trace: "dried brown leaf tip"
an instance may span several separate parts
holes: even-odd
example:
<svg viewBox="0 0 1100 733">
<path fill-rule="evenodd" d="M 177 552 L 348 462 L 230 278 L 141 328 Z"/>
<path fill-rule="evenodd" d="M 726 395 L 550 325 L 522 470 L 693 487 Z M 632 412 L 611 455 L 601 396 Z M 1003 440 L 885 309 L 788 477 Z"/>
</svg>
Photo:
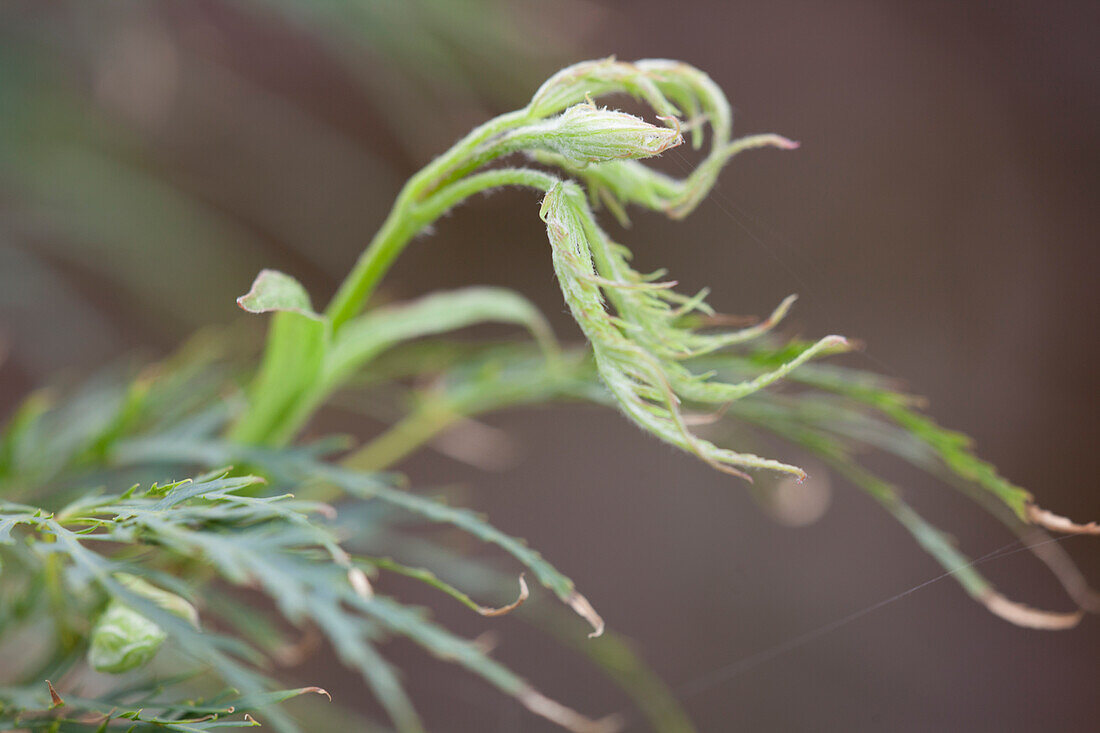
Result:
<svg viewBox="0 0 1100 733">
<path fill-rule="evenodd" d="M 1027 504 L 1026 510 L 1028 519 L 1032 524 L 1043 527 L 1051 531 L 1068 534 L 1100 535 L 1100 523 L 1094 521 L 1084 524 L 1078 524 L 1067 518 L 1041 508 L 1034 504 Z"/>
<path fill-rule="evenodd" d="M 1043 630 L 1065 630 L 1073 628 L 1079 623 L 1083 616 L 1083 612 L 1079 610 L 1071 612 L 1058 612 L 1046 611 L 1013 601 L 994 591 L 989 591 L 979 599 L 991 612 L 1009 622 L 1022 627 Z"/>
<path fill-rule="evenodd" d="M 45 680 L 51 699 L 51 708 L 54 708 L 65 705 L 64 701 L 56 691 L 50 680 Z"/>
<path fill-rule="evenodd" d="M 593 638 L 601 636 L 604 632 L 605 624 L 603 620 L 588 600 L 582 595 L 574 591 L 567 600 L 568 605 L 579 615 L 590 623 L 594 630 L 589 634 L 589 638 Z"/>
<path fill-rule="evenodd" d="M 618 733 L 623 727 L 623 720 L 617 715 L 613 715 L 597 720 L 589 718 L 574 710 L 543 695 L 533 688 L 529 687 L 520 691 L 518 698 L 523 705 L 533 713 L 553 722 L 574 733 Z"/>
<path fill-rule="evenodd" d="M 529 598 L 529 589 L 524 577 L 521 573 L 518 579 L 520 591 L 517 599 L 512 603 L 502 607 L 496 608 L 481 606 L 477 606 L 477 611 L 480 615 L 490 617 L 495 617 L 504 615 L 514 610 L 524 603 Z"/>
<path fill-rule="evenodd" d="M 320 687 L 314 686 L 302 688 L 303 695 L 305 693 L 313 693 L 326 696 L 331 703 L 332 698 L 331 694 L 326 690 Z"/>
<path fill-rule="evenodd" d="M 350 567 L 347 572 L 347 576 L 350 584 L 357 595 L 365 599 L 369 599 L 373 597 L 373 589 L 364 571 L 356 567 Z"/>
<path fill-rule="evenodd" d="M 179 720 L 179 724 L 189 725 L 202 723 L 212 721 L 218 719 L 218 714 L 210 713 L 200 717 L 183 719 Z M 231 707 L 226 710 L 227 714 L 234 712 L 234 708 Z M 247 713 L 245 717 L 247 718 Z"/>
</svg>

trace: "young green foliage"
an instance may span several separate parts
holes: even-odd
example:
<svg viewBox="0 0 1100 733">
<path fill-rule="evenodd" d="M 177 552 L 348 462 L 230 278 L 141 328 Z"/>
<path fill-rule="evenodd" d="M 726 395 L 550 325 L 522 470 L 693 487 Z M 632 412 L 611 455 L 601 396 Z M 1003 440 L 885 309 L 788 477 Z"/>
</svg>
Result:
<svg viewBox="0 0 1100 733">
<path fill-rule="evenodd" d="M 602 204 L 624 224 L 631 205 L 683 218 L 703 200 L 732 156 L 752 148 L 798 146 L 777 134 L 732 139 L 731 109 L 723 93 L 703 72 L 676 61 L 603 59 L 564 68 L 539 88 L 527 106 L 483 123 L 408 181 L 380 229 L 324 311 L 315 311 L 306 288 L 289 275 L 265 269 L 238 303 L 250 313 L 271 314 L 265 353 L 243 398 L 223 400 L 228 377 L 204 361 L 164 366 L 128 383 L 93 383 L 56 408 L 43 393 L 26 401 L 0 437 L 0 648 L 15 635 L 49 627 L 48 647 L 10 672 L 18 682 L 0 690 L 0 730 L 195 730 L 254 726 L 257 710 L 279 730 L 296 731 L 295 718 L 276 704 L 319 688 L 282 689 L 272 666 L 301 656 L 295 636 L 315 633 L 327 640 L 344 666 L 360 675 L 400 732 L 424 729 L 413 703 L 378 647 L 386 638 L 401 637 L 472 672 L 537 714 L 573 731 L 615 731 L 618 719 L 593 720 L 551 699 L 481 649 L 371 586 L 366 572 L 398 573 L 418 580 L 486 617 L 530 609 L 522 574 L 520 599 L 501 607 L 485 606 L 431 569 L 388 558 L 408 543 L 401 530 L 409 520 L 458 529 L 504 552 L 601 634 L 605 623 L 572 581 L 534 550 L 472 512 L 408 490 L 389 469 L 400 459 L 485 411 L 559 400 L 581 400 L 616 408 L 645 432 L 735 476 L 805 477 L 798 465 L 726 446 L 720 428 L 703 437 L 693 429 L 703 412 L 725 425 L 759 429 L 819 458 L 877 500 L 975 598 L 1011 622 L 1036 628 L 1068 628 L 1100 603 L 1070 561 L 1037 538 L 1038 528 L 1100 535 L 1100 525 L 1077 524 L 1047 512 L 973 453 L 965 436 L 943 429 L 915 409 L 914 401 L 868 373 L 812 363 L 851 347 L 841 336 L 784 345 L 772 333 L 794 302 L 787 297 L 764 322 L 737 330 L 717 330 L 706 292 L 678 294 L 661 270 L 647 275 L 632 268 L 630 252 L 598 224 L 593 208 Z M 476 287 L 425 296 L 417 301 L 367 308 L 376 286 L 410 240 L 473 195 L 507 185 L 538 191 L 556 276 L 565 302 L 588 342 L 588 349 L 561 350 L 543 316 L 521 295 L 499 288 Z M 1047 613 L 1006 600 L 942 534 L 911 509 L 893 484 L 866 469 L 857 457 L 869 448 L 893 454 L 969 493 L 1020 535 L 1063 583 L 1079 610 Z M 317 411 L 339 394 L 411 395 L 409 408 L 390 430 L 333 462 L 333 441 L 292 445 Z M 621 642 L 585 642 L 587 653 L 634 698 L 660 733 L 692 730 L 672 698 Z M 458 345 L 438 340 L 443 334 L 487 321 L 523 327 L 536 343 Z M 682 143 L 685 131 L 695 148 L 710 143 L 700 165 L 682 180 L 658 173 L 641 161 Z M 662 124 L 599 107 L 595 98 L 624 93 L 649 105 Z M 67 683 L 88 669 L 124 675 L 91 700 Z M 270 617 L 226 593 L 232 587 L 262 593 L 275 609 Z M 526 166 L 485 167 L 514 153 L 566 175 Z M 784 379 L 802 385 L 800 393 L 779 394 L 767 388 Z M 198 470 L 212 471 L 190 480 L 156 483 Z M 477 567 L 465 558 L 458 564 L 476 576 Z"/>
<path fill-rule="evenodd" d="M 374 647 L 386 635 L 403 635 L 439 657 L 457 662 L 533 710 L 578 730 L 597 730 L 599 725 L 545 697 L 512 672 L 417 613 L 371 591 L 357 559 L 342 548 L 335 532 L 322 517 L 333 510 L 319 503 L 294 500 L 289 493 L 254 497 L 242 493 L 258 485 L 258 479 L 211 474 L 167 486 L 79 500 L 52 514 L 22 506 L 0 504 L 0 540 L 12 543 L 11 530 L 20 524 L 32 532 L 24 540 L 41 540 L 35 547 L 54 565 L 93 583 L 108 600 L 90 636 L 88 664 L 96 670 L 117 674 L 147 666 L 167 639 L 173 640 L 173 652 L 219 674 L 226 683 L 259 695 L 269 690 L 272 683 L 245 666 L 263 657 L 254 646 L 199 630 L 193 605 L 135 576 L 133 572 L 153 573 L 163 563 L 193 562 L 212 569 L 227 583 L 255 588 L 270 596 L 288 624 L 316 624 L 348 666 L 360 672 L 401 731 L 422 730 L 419 719 L 391 669 Z M 327 467 L 303 456 L 277 455 L 269 465 L 260 452 L 247 455 L 277 483 L 337 482 L 359 494 L 388 500 L 438 521 L 453 523 L 511 551 L 546 583 L 575 598 L 571 583 L 537 555 L 473 516 L 387 487 L 377 478 Z M 149 454 L 140 446 L 119 445 L 119 457 L 139 464 L 143 456 L 161 465 L 174 462 L 170 450 Z M 90 547 L 120 544 L 145 551 L 126 560 L 96 553 Z M 212 455 L 219 446 L 189 446 L 178 439 L 172 442 L 193 462 L 199 454 Z M 277 728 L 295 730 L 290 720 L 276 715 Z M 61 592 L 87 594 L 87 590 L 74 587 Z M 75 603 L 65 613 L 80 613 Z"/>
<path fill-rule="evenodd" d="M 659 282 L 663 269 L 645 276 L 629 266 L 630 252 L 598 226 L 588 201 L 605 204 L 621 222 L 627 222 L 626 206 L 639 205 L 679 219 L 691 212 L 712 188 L 722 167 L 741 151 L 764 147 L 793 150 L 798 144 L 772 133 L 733 139 L 731 109 L 722 91 L 703 72 L 679 62 L 658 59 L 626 63 L 611 59 L 579 63 L 552 76 L 536 93 L 527 107 L 486 122 L 412 178 L 402 191 L 388 219 L 339 290 L 325 314 L 337 335 L 364 305 L 374 288 L 409 239 L 445 212 L 475 193 L 512 184 L 545 192 L 540 213 L 547 226 L 555 271 L 567 305 L 591 345 L 596 371 L 619 409 L 645 432 L 697 456 L 716 469 L 750 480 L 749 471 L 778 471 L 804 480 L 806 472 L 790 463 L 716 445 L 692 431 L 684 406 L 719 412 L 785 378 L 814 359 L 850 349 L 847 339 L 829 335 L 812 344 L 768 351 L 769 369 L 752 369 L 741 381 L 721 381 L 715 373 L 692 368 L 696 360 L 764 338 L 782 319 L 795 299 L 789 296 L 763 323 L 731 332 L 705 329 L 714 312 L 705 302 L 706 290 L 690 297 L 674 291 L 675 282 Z M 1079 525 L 1033 506 L 1028 494 L 999 478 L 990 466 L 971 456 L 962 437 L 941 430 L 888 395 L 856 392 L 845 395 L 853 399 L 868 399 L 939 455 L 953 476 L 1006 502 L 1021 521 L 1061 531 L 1100 534 L 1098 524 Z M 942 536 L 927 528 L 897 499 L 897 492 L 864 477 L 845 457 L 842 472 L 873 495 L 944 565 L 953 570 L 957 557 Z M 375 465 L 379 459 L 404 455 L 403 443 L 432 436 L 448 418 L 438 404 L 355 456 L 360 465 Z M 651 170 L 640 161 L 681 143 L 680 129 L 690 129 L 693 146 L 703 147 L 705 125 L 710 129 L 709 148 L 701 163 L 683 180 Z M 593 98 L 623 92 L 647 103 L 672 129 L 597 107 Z M 582 180 L 589 189 L 532 168 L 479 169 L 500 157 L 519 152 Z M 956 575 L 976 598 L 986 599 L 988 592 L 961 571 Z M 311 412 L 321 399 L 302 401 Z M 291 432 L 305 420 L 291 420 Z M 839 460 L 837 450 L 828 450 L 833 461 Z"/>
</svg>

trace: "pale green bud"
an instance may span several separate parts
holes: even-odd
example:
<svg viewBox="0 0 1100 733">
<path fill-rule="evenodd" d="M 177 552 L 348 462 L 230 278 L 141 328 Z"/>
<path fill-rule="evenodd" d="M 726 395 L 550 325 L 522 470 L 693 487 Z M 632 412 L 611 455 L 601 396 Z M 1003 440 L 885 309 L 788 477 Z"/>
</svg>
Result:
<svg viewBox="0 0 1100 733">
<path fill-rule="evenodd" d="M 91 667 L 97 671 L 119 674 L 141 667 L 152 659 L 167 636 L 159 626 L 132 609 L 116 601 L 112 601 L 97 623 L 93 631 L 87 658 Z"/>
<path fill-rule="evenodd" d="M 512 150 L 528 149 L 554 152 L 578 164 L 598 163 L 616 160 L 646 158 L 657 155 L 683 142 L 678 126 L 674 128 L 653 125 L 638 117 L 626 113 L 599 108 L 592 104 L 584 103 L 571 107 L 558 116 L 517 130 L 504 141 L 505 146 Z"/>
<path fill-rule="evenodd" d="M 141 667 L 152 659 L 167 636 L 160 626 L 126 605 L 113 599 L 93 629 L 88 657 L 89 664 L 98 671 L 117 674 Z M 198 613 L 193 605 L 176 594 L 161 589 L 136 576 L 125 573 L 116 573 L 114 578 L 130 592 L 149 600 L 165 610 L 190 622 L 193 626 L 198 627 Z"/>
</svg>

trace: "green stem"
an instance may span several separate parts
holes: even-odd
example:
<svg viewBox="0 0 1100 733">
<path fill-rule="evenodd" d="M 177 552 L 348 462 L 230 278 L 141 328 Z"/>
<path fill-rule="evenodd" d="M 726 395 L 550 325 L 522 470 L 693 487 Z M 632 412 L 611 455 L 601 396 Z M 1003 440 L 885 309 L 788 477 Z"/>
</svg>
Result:
<svg viewBox="0 0 1100 733">
<path fill-rule="evenodd" d="M 407 244 L 428 222 L 422 222 L 403 207 L 400 198 L 383 225 L 341 285 L 325 313 L 331 323 L 334 332 L 344 323 L 359 313 L 378 283 Z"/>
<path fill-rule="evenodd" d="M 546 192 L 560 180 L 556 176 L 533 169 L 523 168 L 505 168 L 482 172 L 457 181 L 442 189 L 421 205 L 424 215 L 434 220 L 467 198 L 483 191 L 509 185 L 528 187 Z"/>
<path fill-rule="evenodd" d="M 410 240 L 461 198 L 434 213 L 427 207 L 422 207 L 420 203 L 445 187 L 456 185 L 449 182 L 492 159 L 492 150 L 479 149 L 482 143 L 506 130 L 519 126 L 527 120 L 527 110 L 519 110 L 493 119 L 475 129 L 448 151 L 411 178 L 403 189 L 384 224 L 343 282 L 326 311 L 334 331 L 360 311 L 381 279 Z"/>
</svg>

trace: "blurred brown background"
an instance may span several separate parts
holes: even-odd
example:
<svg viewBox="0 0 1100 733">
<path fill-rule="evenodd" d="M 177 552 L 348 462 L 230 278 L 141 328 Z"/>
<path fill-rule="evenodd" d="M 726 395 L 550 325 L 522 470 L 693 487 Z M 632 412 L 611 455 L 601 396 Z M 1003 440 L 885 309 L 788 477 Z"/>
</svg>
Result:
<svg viewBox="0 0 1100 733">
<path fill-rule="evenodd" d="M 732 98 L 740 133 L 776 131 L 803 142 L 797 153 L 757 152 L 733 161 L 712 198 L 683 223 L 640 214 L 624 239 L 644 270 L 666 265 L 687 290 L 709 283 L 716 308 L 733 313 L 762 313 L 790 292 L 800 293 L 792 331 L 808 336 L 842 332 L 869 344 L 851 363 L 905 378 L 942 423 L 974 435 L 983 454 L 1053 510 L 1085 520 L 1100 517 L 1096 332 L 1100 170 L 1099 5 L 1093 2 L 538 2 L 170 2 L 101 4 L 2 0 L 0 14 L 0 348 L 0 410 L 57 374 L 80 375 L 134 353 L 161 354 L 199 325 L 240 318 L 233 301 L 264 265 L 295 273 L 322 303 L 377 226 L 402 180 L 485 116 L 520 106 L 542 79 L 567 62 L 600 56 L 680 58 L 707 70 Z M 497 526 L 527 539 L 575 580 L 614 628 L 638 641 L 645 657 L 673 688 L 695 692 L 684 703 L 702 731 L 1093 731 L 1100 708 L 1100 623 L 1089 617 L 1073 632 L 1026 632 L 993 617 L 944 580 L 778 656 L 700 689 L 697 679 L 933 578 L 940 571 L 903 530 L 858 491 L 838 483 L 827 515 L 813 526 L 793 530 L 768 520 L 738 483 L 638 433 L 614 414 L 578 407 L 491 416 L 525 448 L 523 461 L 489 475 L 427 452 L 404 465 L 416 484 L 468 483 L 469 504 L 487 512 Z M 562 336 L 579 336 L 564 311 L 533 197 L 507 191 L 464 207 L 411 247 L 386 284 L 392 298 L 472 283 L 503 284 L 523 291 L 550 315 Z M 392 649 L 433 731 L 544 730 L 474 679 L 397 644 Z M 570 654 L 505 618 L 497 657 L 527 673 L 544 691 L 594 715 L 624 707 L 624 701 Z M 913 501 L 978 557 L 1011 540 L 993 521 L 943 487 L 890 465 Z M 1021 552 L 983 567 L 1010 597 L 1049 608 L 1068 603 L 1038 564 Z M 1063 543 L 1094 582 L 1100 582 L 1100 552 L 1084 538 Z M 485 621 L 436 602 L 440 618 L 468 634 L 484 630 Z M 338 677 L 318 681 L 349 700 L 361 688 Z"/>
</svg>

